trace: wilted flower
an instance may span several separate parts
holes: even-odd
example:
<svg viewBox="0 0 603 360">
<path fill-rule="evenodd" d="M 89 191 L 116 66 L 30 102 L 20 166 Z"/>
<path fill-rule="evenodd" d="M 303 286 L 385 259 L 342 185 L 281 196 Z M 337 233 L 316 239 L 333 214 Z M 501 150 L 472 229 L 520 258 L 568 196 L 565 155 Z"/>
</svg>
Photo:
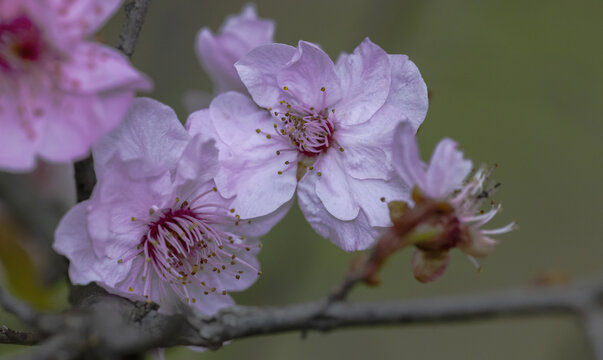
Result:
<svg viewBox="0 0 603 360">
<path fill-rule="evenodd" d="M 287 212 L 297 187 L 300 206 L 306 218 L 317 232 L 347 251 L 364 249 L 372 244 L 380 228 L 390 225 L 385 199 L 407 199 L 409 191 L 395 178 L 391 165 L 391 150 L 394 126 L 401 122 L 408 122 L 415 131 L 423 120 L 428 107 L 426 87 L 416 66 L 405 55 L 390 55 L 367 39 L 351 54 L 343 54 L 335 65 L 317 45 L 301 41 L 298 48 L 280 44 L 260 46 L 242 58 L 235 66 L 255 103 L 241 93 L 226 93 L 216 98 L 208 109 L 192 114 L 187 123 L 191 133 L 214 131 L 220 151 L 221 168 L 215 180 L 222 195 L 229 197 L 237 194 L 234 205 L 242 216 L 251 217 L 264 215 L 276 211 Z"/>
<path fill-rule="evenodd" d="M 199 61 L 214 84 L 214 93 L 217 94 L 232 90 L 246 92 L 246 88 L 241 81 L 234 66 L 235 62 L 254 48 L 258 46 L 272 43 L 275 27 L 274 21 L 266 19 L 258 19 L 255 7 L 251 4 L 247 4 L 239 14 L 229 16 L 224 23 L 218 33 L 214 35 L 209 28 L 205 27 L 201 29 L 197 35 L 195 48 Z M 211 100 L 211 95 L 191 90 L 185 97 L 185 105 L 192 111 L 202 108 L 207 106 Z"/>
<path fill-rule="evenodd" d="M 0 168 L 11 170 L 30 170 L 35 164 L 35 159 L 38 155 L 51 162 L 66 162 L 85 155 L 94 142 L 117 125 L 127 110 L 137 89 L 150 89 L 150 83 L 145 77 L 132 68 L 127 59 L 115 50 L 86 40 L 119 6 L 121 0 L 0 0 L 0 129 Z"/>
<path fill-rule="evenodd" d="M 232 206 L 232 201 L 219 195 L 212 180 L 218 168 L 218 154 L 213 141 L 198 135 L 190 139 L 173 111 L 168 107 L 150 99 L 137 99 L 123 122 L 111 134 L 115 151 L 106 142 L 92 153 L 100 160 L 95 164 L 99 180 L 90 199 L 79 204 L 69 211 L 58 226 L 54 248 L 70 260 L 69 274 L 73 284 L 97 283 L 109 291 L 132 299 L 153 301 L 161 305 L 160 312 L 175 313 L 182 304 L 189 304 L 207 315 L 233 303 L 227 292 L 245 289 L 254 282 L 259 274 L 259 265 L 255 256 L 260 247 L 259 241 L 246 236 L 257 236 L 269 230 L 271 224 L 241 218 Z M 154 158 L 160 165 L 147 169 L 144 163 L 150 163 Z M 167 152 L 165 159 L 158 158 L 162 153 L 158 148 Z M 107 151 L 112 154 L 108 161 Z"/>
<path fill-rule="evenodd" d="M 491 171 L 483 167 L 477 170 L 470 179 L 465 180 L 471 171 L 473 162 L 463 158 L 463 153 L 457 149 L 457 143 L 447 137 L 439 142 L 427 166 L 420 158 L 412 127 L 407 124 L 401 124 L 395 129 L 394 142 L 393 167 L 404 183 L 413 188 L 413 201 L 418 204 L 427 199 L 447 202 L 453 209 L 445 215 L 439 216 L 419 226 L 414 235 L 420 240 L 414 243 L 416 247 L 412 262 L 415 277 L 422 282 L 432 281 L 443 273 L 449 261 L 449 250 L 456 247 L 469 256 L 473 263 L 477 265 L 474 257 L 484 257 L 491 253 L 497 242 L 488 236 L 506 233 L 517 227 L 514 222 L 497 229 L 488 230 L 480 228 L 491 220 L 501 209 L 500 204 L 492 204 L 490 211 L 479 210 L 499 184 L 490 185 L 487 181 Z"/>
</svg>

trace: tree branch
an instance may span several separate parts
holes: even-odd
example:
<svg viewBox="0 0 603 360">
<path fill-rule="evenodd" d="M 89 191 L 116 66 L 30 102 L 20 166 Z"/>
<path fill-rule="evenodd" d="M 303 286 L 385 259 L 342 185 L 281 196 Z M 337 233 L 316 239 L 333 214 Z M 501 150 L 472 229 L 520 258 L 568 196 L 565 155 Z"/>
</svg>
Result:
<svg viewBox="0 0 603 360">
<path fill-rule="evenodd" d="M 38 333 L 30 332 L 17 331 L 10 329 L 3 325 L 0 328 L 0 344 L 6 344 L 29 345 L 34 345 L 38 344 L 41 340 L 41 338 Z"/>
<path fill-rule="evenodd" d="M 141 30 L 147 10 L 150 4 L 151 0 L 133 0 L 125 5 L 126 17 L 126 21 L 120 34 L 116 48 L 129 57 L 131 57 L 135 50 L 139 34 Z"/>
<path fill-rule="evenodd" d="M 57 351 L 65 347 L 75 347 L 79 349 L 71 359 L 76 359 L 81 352 L 102 352 L 104 357 L 139 353 L 154 348 L 181 345 L 194 345 L 217 349 L 226 341 L 256 336 L 296 331 L 328 331 L 351 327 L 394 325 L 407 325 L 419 323 L 446 323 L 494 318 L 506 316 L 530 316 L 546 314 L 573 314 L 582 317 L 589 325 L 589 337 L 593 337 L 594 345 L 600 345 L 601 308 L 597 305 L 603 297 L 603 278 L 563 286 L 531 288 L 501 291 L 491 293 L 428 299 L 362 303 L 334 302 L 328 299 L 282 307 L 235 307 L 223 310 L 211 317 L 201 317 L 193 315 L 167 315 L 159 313 L 157 308 L 145 303 L 134 303 L 116 296 L 105 294 L 91 295 L 79 311 L 65 315 L 70 321 L 64 321 L 64 326 L 56 329 L 56 335 L 46 345 Z M 600 359 L 599 349 L 593 346 L 596 356 Z M 25 359 L 38 359 L 32 355 Z"/>
</svg>

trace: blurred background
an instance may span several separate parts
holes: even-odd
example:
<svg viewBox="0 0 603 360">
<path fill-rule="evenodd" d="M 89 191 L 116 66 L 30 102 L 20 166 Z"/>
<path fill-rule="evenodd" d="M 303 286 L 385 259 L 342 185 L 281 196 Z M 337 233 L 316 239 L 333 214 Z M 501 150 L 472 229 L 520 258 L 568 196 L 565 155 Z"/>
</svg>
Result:
<svg viewBox="0 0 603 360">
<path fill-rule="evenodd" d="M 453 1 L 439 0 L 315 0 L 295 1 L 256 0 L 259 16 L 277 21 L 275 41 L 294 45 L 301 39 L 317 43 L 335 59 L 340 52 L 351 52 L 366 36 L 390 53 L 406 53 L 418 66 L 432 94 L 429 111 L 418 137 L 425 160 L 441 137 L 455 138 L 474 163 L 498 163 L 493 177 L 504 184 L 494 199 L 502 202 L 505 211 L 496 218 L 499 226 L 516 219 L 522 229 L 502 236 L 497 252 L 481 262 L 483 269 L 479 274 L 464 256 L 454 251 L 449 269 L 441 279 L 426 285 L 414 281 L 410 266 L 411 250 L 395 255 L 384 268 L 381 287 L 371 289 L 360 286 L 352 292 L 351 300 L 404 299 L 488 291 L 507 288 L 561 282 L 603 273 L 602 119 L 603 109 L 603 2 L 596 0 Z M 588 347 L 577 319 L 561 316 L 539 316 L 436 326 L 431 325 L 343 330 L 326 334 L 310 332 L 305 340 L 297 333 L 235 341 L 217 352 L 195 353 L 184 348 L 168 350 L 168 359 L 339 359 L 436 359 L 444 356 L 449 359 L 589 359 Z M 226 15 L 238 13 L 247 1 L 156 1 L 151 5 L 132 63 L 155 80 L 155 91 L 149 95 L 173 107 L 183 121 L 188 117 L 183 103 L 183 94 L 193 89 L 211 92 L 212 86 L 197 60 L 193 48 L 196 33 L 203 25 L 217 31 Z M 238 303 L 248 305 L 282 305 L 317 299 L 330 291 L 340 281 L 355 254 L 345 253 L 314 233 L 296 207 L 265 239 L 260 258 L 264 275 L 251 289 L 235 296 Z M 6 213 L 0 223 L 0 273 L 3 284 L 16 295 L 45 310 L 66 308 L 66 285 L 42 279 L 39 260 L 17 238 L 31 236 Z M 124 18 L 120 13 L 99 34 L 110 45 L 115 44 Z M 14 318 L 0 312 L 0 324 L 23 328 Z M 18 346 L 1 346 L 0 352 L 19 351 Z"/>
</svg>

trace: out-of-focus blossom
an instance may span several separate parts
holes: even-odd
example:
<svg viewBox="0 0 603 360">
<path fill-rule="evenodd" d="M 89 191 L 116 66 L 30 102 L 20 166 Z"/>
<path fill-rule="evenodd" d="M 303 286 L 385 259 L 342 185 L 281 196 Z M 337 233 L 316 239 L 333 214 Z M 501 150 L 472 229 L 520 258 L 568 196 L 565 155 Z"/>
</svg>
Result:
<svg viewBox="0 0 603 360">
<path fill-rule="evenodd" d="M 95 165 L 99 180 L 90 199 L 77 205 L 69 211 L 58 226 L 54 248 L 70 260 L 69 274 L 73 284 L 86 284 L 94 281 L 109 291 L 131 299 L 153 301 L 161 305 L 160 311 L 167 313 L 183 311 L 182 306 L 188 305 L 207 315 L 215 313 L 219 309 L 234 304 L 227 292 L 242 290 L 251 285 L 259 276 L 259 264 L 255 256 L 261 245 L 252 236 L 258 236 L 268 231 L 272 224 L 262 220 L 242 219 L 232 205 L 232 200 L 224 198 L 217 192 L 213 179 L 218 168 L 218 153 L 213 140 L 197 135 L 190 139 L 171 108 L 149 99 L 138 99 L 133 104 L 123 123 L 107 137 L 114 140 L 113 149 L 105 143 L 93 150 L 94 157 L 100 159 Z M 156 165 L 152 167 L 142 166 L 154 161 Z"/>
<path fill-rule="evenodd" d="M 216 94 L 231 90 L 240 91 L 246 91 L 245 87 L 240 80 L 234 65 L 239 59 L 257 46 L 273 43 L 275 25 L 274 20 L 258 19 L 254 5 L 247 4 L 240 14 L 228 17 L 218 34 L 214 35 L 209 28 L 205 27 L 201 29 L 197 36 L 196 45 L 196 51 L 201 64 L 214 83 Z"/>
<path fill-rule="evenodd" d="M 240 79 L 234 66 L 237 61 L 255 47 L 272 43 L 275 27 L 275 21 L 267 19 L 258 19 L 255 7 L 251 4 L 247 4 L 242 10 L 240 14 L 228 17 L 217 34 L 213 34 L 209 28 L 205 27 L 201 29 L 197 35 L 195 49 L 200 63 L 214 84 L 214 94 L 222 93 L 230 90 L 243 92 L 247 91 Z M 185 105 L 191 112 L 208 106 L 213 96 L 209 94 L 198 91 L 189 91 L 185 96 L 184 101 Z"/>
<path fill-rule="evenodd" d="M 447 202 L 452 206 L 453 211 L 444 216 L 439 216 L 431 223 L 425 224 L 415 231 L 430 233 L 434 236 L 423 236 L 423 240 L 415 243 L 416 248 L 412 262 L 415 277 L 422 282 L 429 282 L 442 275 L 449 261 L 449 250 L 456 247 L 469 256 L 473 263 L 477 265 L 474 257 L 485 257 L 493 251 L 497 242 L 489 236 L 506 233 L 516 228 L 516 224 L 512 222 L 505 226 L 495 229 L 482 229 L 481 227 L 491 220 L 501 209 L 500 204 L 492 204 L 491 209 L 487 211 L 481 210 L 483 204 L 498 186 L 498 183 L 490 187 L 487 181 L 491 171 L 483 167 L 478 169 L 470 179 L 466 180 L 472 169 L 472 161 L 463 158 L 463 153 L 458 150 L 456 141 L 446 138 L 440 141 L 433 153 L 429 165 L 422 162 L 420 158 L 413 128 L 407 124 L 401 124 L 395 129 L 394 142 L 393 165 L 397 173 L 404 183 L 413 188 L 413 202 L 418 203 L 426 198 Z"/>
<path fill-rule="evenodd" d="M 67 162 L 85 155 L 98 138 L 112 129 L 120 122 L 132 100 L 136 89 L 150 89 L 150 83 L 144 76 L 131 67 L 127 59 L 116 50 L 86 40 L 119 6 L 121 0 L 0 0 L 0 168 L 15 171 L 29 170 L 35 165 L 36 155 L 52 162 Z"/>
<path fill-rule="evenodd" d="M 260 46 L 242 58 L 235 66 L 255 103 L 242 94 L 231 92 L 217 97 L 207 109 L 192 114 L 187 125 L 192 133 L 214 132 L 220 153 L 221 167 L 215 180 L 221 194 L 228 197 L 237 194 L 234 205 L 242 216 L 251 217 L 264 215 L 276 211 L 284 213 L 291 204 L 297 187 L 300 206 L 306 218 L 317 232 L 346 251 L 365 249 L 373 243 L 380 229 L 391 224 L 385 199 L 408 199 L 409 191 L 394 175 L 391 163 L 391 151 L 394 126 L 405 121 L 415 131 L 423 120 L 427 110 L 427 89 L 416 66 L 405 55 L 390 55 L 366 38 L 351 54 L 343 54 L 335 65 L 318 46 L 302 41 L 297 48 L 280 44 Z"/>
</svg>

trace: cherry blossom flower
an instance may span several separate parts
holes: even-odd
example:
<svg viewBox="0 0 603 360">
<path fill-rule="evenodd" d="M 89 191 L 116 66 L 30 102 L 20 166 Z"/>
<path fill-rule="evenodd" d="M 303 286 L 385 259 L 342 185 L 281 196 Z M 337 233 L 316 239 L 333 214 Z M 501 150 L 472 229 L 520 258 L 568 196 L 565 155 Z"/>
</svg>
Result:
<svg viewBox="0 0 603 360">
<path fill-rule="evenodd" d="M 428 107 L 426 87 L 416 66 L 405 55 L 390 55 L 366 38 L 352 54 L 343 54 L 335 65 L 317 45 L 302 41 L 297 48 L 281 44 L 264 45 L 253 50 L 236 63 L 236 68 L 254 101 L 241 94 L 232 92 L 218 96 L 207 109 L 191 114 L 187 124 L 190 133 L 213 132 L 220 152 L 221 167 L 215 180 L 220 193 L 227 198 L 237 194 L 233 204 L 243 217 L 261 216 L 276 211 L 284 214 L 291 204 L 297 188 L 300 208 L 315 231 L 346 251 L 365 249 L 371 245 L 382 227 L 391 225 L 385 199 L 408 199 L 408 189 L 392 174 L 391 155 L 393 129 L 399 122 L 408 122 L 415 131 L 423 120 Z"/>
<path fill-rule="evenodd" d="M 466 254 L 474 264 L 478 266 L 474 257 L 484 257 L 493 252 L 497 242 L 489 236 L 510 232 L 518 226 L 513 222 L 496 229 L 482 229 L 501 209 L 501 205 L 492 203 L 489 211 L 480 210 L 484 203 L 500 184 L 490 185 L 488 181 L 490 170 L 484 167 L 480 168 L 467 180 L 473 166 L 471 160 L 463 159 L 463 153 L 459 150 L 456 142 L 447 138 L 440 141 L 433 153 L 428 166 L 420 160 L 414 129 L 407 124 L 399 124 L 395 131 L 394 140 L 393 167 L 400 178 L 410 187 L 414 187 L 412 200 L 417 204 L 426 198 L 448 202 L 454 211 L 445 216 L 437 217 L 432 224 L 427 224 L 417 232 L 433 232 L 435 236 L 421 237 L 425 239 L 415 243 L 416 248 L 412 262 L 415 277 L 422 282 L 429 282 L 442 275 L 449 262 L 449 250 L 456 247 Z"/>
<path fill-rule="evenodd" d="M 116 126 L 121 120 L 132 100 L 135 90 L 148 90 L 151 84 L 144 76 L 131 67 L 127 59 L 115 50 L 86 40 L 119 6 L 121 0 L 0 0 L 0 128 L 0 168 L 15 171 L 30 170 L 35 164 L 36 155 L 52 162 L 67 162 L 85 155 L 96 140 Z"/>
<path fill-rule="evenodd" d="M 267 19 L 258 19 L 255 7 L 251 4 L 247 4 L 238 15 L 232 15 L 228 17 L 217 34 L 213 34 L 209 28 L 205 27 L 201 29 L 197 35 L 195 49 L 200 63 L 214 84 L 214 93 L 217 94 L 232 90 L 246 93 L 246 89 L 241 81 L 234 66 L 235 62 L 254 48 L 258 46 L 272 43 L 275 27 L 274 21 Z M 184 101 L 188 109 L 192 111 L 205 107 L 210 103 L 212 97 L 208 94 L 198 91 L 189 91 L 186 95 Z"/>
<path fill-rule="evenodd" d="M 232 206 L 232 200 L 220 196 L 212 179 L 218 169 L 218 154 L 213 141 L 199 134 L 190 139 L 171 108 L 150 99 L 137 99 L 123 121 L 108 137 L 114 141 L 112 150 L 106 143 L 94 148 L 95 166 L 99 178 L 91 198 L 77 205 L 68 212 L 57 228 L 54 248 L 70 260 L 69 275 L 73 284 L 85 284 L 95 282 L 110 292 L 135 300 L 147 300 L 160 304 L 160 311 L 167 313 L 182 312 L 187 305 L 208 316 L 222 308 L 234 304 L 227 292 L 243 290 L 252 284 L 260 273 L 256 255 L 261 245 L 255 237 L 267 232 L 274 223 L 263 219 L 243 219 Z M 149 168 L 142 166 L 154 159 L 160 164 Z M 166 154 L 163 160 L 157 157 Z"/>
</svg>

